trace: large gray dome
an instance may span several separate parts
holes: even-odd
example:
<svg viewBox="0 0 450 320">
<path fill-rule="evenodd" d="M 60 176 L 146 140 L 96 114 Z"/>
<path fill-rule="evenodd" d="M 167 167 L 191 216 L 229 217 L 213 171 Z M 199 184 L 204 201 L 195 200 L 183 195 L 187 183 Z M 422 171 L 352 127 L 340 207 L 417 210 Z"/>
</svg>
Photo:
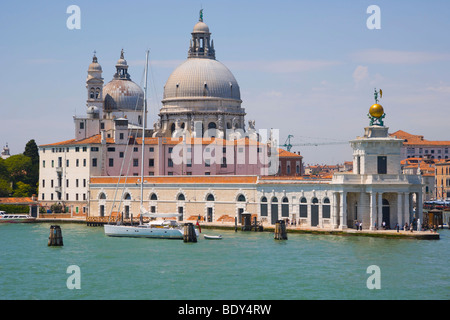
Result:
<svg viewBox="0 0 450 320">
<path fill-rule="evenodd" d="M 203 98 L 207 97 L 212 98 L 240 100 L 240 91 L 239 86 L 235 78 L 228 68 L 220 62 L 214 59 L 200 58 L 189 58 L 183 63 L 177 67 L 169 77 L 164 88 L 164 98 L 163 102 L 170 100 L 182 98 Z"/>
</svg>

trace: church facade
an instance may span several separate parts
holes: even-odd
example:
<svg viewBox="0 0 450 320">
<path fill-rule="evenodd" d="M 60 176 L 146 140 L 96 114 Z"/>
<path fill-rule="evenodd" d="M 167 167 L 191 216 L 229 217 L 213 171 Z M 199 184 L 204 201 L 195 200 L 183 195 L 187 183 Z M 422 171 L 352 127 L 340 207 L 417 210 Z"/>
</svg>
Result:
<svg viewBox="0 0 450 320">
<path fill-rule="evenodd" d="M 54 203 L 59 203 L 73 212 L 89 214 L 89 185 L 92 177 L 125 176 L 144 176 L 212 175 L 255 175 L 260 176 L 285 174 L 291 176 L 300 176 L 303 171 L 302 156 L 278 148 L 278 138 L 275 132 L 265 132 L 262 140 L 260 130 L 256 130 L 254 121 L 248 121 L 248 128 L 245 124 L 245 110 L 241 105 L 240 90 L 237 81 L 225 65 L 215 59 L 214 44 L 208 27 L 201 19 L 194 25 L 187 60 L 174 70 L 165 86 L 161 110 L 151 129 L 147 127 L 147 108 L 144 104 L 144 91 L 132 80 L 123 49 L 115 66 L 116 72 L 108 83 L 104 84 L 103 70 L 95 53 L 88 68 L 86 83 L 86 115 L 73 117 L 75 130 L 73 139 L 39 146 L 40 161 L 39 200 L 42 206 L 47 207 Z M 143 125 L 145 129 L 145 140 L 142 139 Z"/>
</svg>

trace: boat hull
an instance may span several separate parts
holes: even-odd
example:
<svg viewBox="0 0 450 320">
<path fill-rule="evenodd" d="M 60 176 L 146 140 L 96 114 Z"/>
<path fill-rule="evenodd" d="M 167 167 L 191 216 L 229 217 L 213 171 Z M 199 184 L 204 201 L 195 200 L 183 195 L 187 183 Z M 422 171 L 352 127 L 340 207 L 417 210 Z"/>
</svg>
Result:
<svg viewBox="0 0 450 320">
<path fill-rule="evenodd" d="M 34 218 L 1 218 L 0 221 L 0 223 L 31 223 L 36 221 L 36 219 Z"/>
<path fill-rule="evenodd" d="M 183 230 L 176 228 L 161 228 L 141 226 L 135 226 L 113 225 L 104 225 L 104 230 L 106 235 L 112 237 L 124 237 L 147 238 L 170 239 L 183 239 Z"/>
</svg>

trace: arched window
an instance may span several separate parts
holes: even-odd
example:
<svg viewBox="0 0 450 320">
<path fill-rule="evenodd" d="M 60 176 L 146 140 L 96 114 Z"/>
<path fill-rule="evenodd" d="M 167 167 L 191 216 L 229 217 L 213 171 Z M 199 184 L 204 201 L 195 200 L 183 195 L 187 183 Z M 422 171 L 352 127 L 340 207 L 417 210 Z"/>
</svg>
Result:
<svg viewBox="0 0 450 320">
<path fill-rule="evenodd" d="M 263 216 L 267 217 L 268 215 L 268 210 L 267 199 L 264 195 L 261 199 L 260 210 L 261 211 L 260 215 Z"/>
<path fill-rule="evenodd" d="M 106 199 L 106 197 L 105 193 L 101 192 L 99 195 L 99 199 L 101 200 Z"/>
<path fill-rule="evenodd" d="M 205 199 L 208 201 L 215 201 L 214 195 L 212 194 L 208 194 L 207 198 Z"/>
<path fill-rule="evenodd" d="M 176 127 L 175 123 L 172 123 L 171 128 L 171 133 L 173 133 L 174 132 Z"/>
<path fill-rule="evenodd" d="M 289 201 L 287 197 L 284 197 L 282 200 L 282 207 L 281 205 L 282 211 L 282 217 L 289 217 Z"/>
<path fill-rule="evenodd" d="M 322 211 L 323 218 L 330 218 L 330 200 L 327 198 L 326 198 L 323 200 Z"/>
<path fill-rule="evenodd" d="M 184 194 L 180 193 L 177 198 L 178 201 L 185 201 L 185 197 Z"/>
<path fill-rule="evenodd" d="M 101 98 L 100 97 L 100 88 L 96 88 L 95 99 Z"/>
<path fill-rule="evenodd" d="M 302 218 L 307 218 L 308 216 L 308 212 L 307 201 L 305 197 L 302 197 L 300 201 L 300 213 L 299 217 Z"/>
<path fill-rule="evenodd" d="M 245 202 L 246 200 L 245 196 L 242 194 L 240 194 L 237 199 L 238 202 Z"/>
<path fill-rule="evenodd" d="M 315 196 L 312 200 L 311 209 L 311 226 L 317 226 L 319 223 L 319 208 L 318 204 L 319 202 L 317 198 Z"/>
<path fill-rule="evenodd" d="M 208 129 L 216 129 L 216 123 L 212 122 L 211 121 L 208 125 Z"/>
<path fill-rule="evenodd" d="M 150 197 L 150 200 L 158 200 L 157 195 L 154 193 L 152 193 Z"/>
<path fill-rule="evenodd" d="M 275 224 L 278 219 L 278 199 L 275 197 L 274 196 L 271 200 L 271 223 L 274 224 Z"/>
<path fill-rule="evenodd" d="M 91 89 L 90 92 L 90 98 L 93 99 L 95 98 L 95 93 L 94 89 Z"/>
<path fill-rule="evenodd" d="M 131 195 L 129 193 L 125 193 L 123 199 L 126 200 L 131 200 Z"/>
</svg>

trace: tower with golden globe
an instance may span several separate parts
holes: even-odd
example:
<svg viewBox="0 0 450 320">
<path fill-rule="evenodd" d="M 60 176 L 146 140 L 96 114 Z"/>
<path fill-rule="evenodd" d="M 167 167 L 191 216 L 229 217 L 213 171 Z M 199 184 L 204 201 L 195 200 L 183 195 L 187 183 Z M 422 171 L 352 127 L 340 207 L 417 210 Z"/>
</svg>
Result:
<svg viewBox="0 0 450 320">
<path fill-rule="evenodd" d="M 383 126 L 384 126 L 384 124 L 383 120 L 386 115 L 382 106 L 378 103 L 379 101 L 378 97 L 382 98 L 382 90 L 377 91 L 375 87 L 374 96 L 375 100 L 375 104 L 372 105 L 369 110 L 368 116 L 370 120 L 370 126 L 376 125 Z"/>
</svg>

